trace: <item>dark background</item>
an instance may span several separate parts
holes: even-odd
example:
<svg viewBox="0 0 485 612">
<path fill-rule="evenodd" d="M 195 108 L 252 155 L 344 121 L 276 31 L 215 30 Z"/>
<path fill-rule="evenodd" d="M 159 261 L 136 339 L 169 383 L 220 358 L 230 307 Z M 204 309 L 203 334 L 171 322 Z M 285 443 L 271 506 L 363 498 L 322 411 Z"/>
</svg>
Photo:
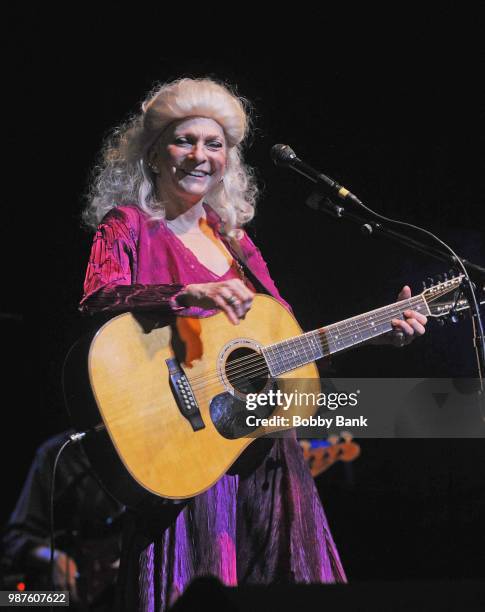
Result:
<svg viewBox="0 0 485 612">
<path fill-rule="evenodd" d="M 357 228 L 311 210 L 304 205 L 312 186 L 297 174 L 274 167 L 268 154 L 273 143 L 290 144 L 299 156 L 350 188 L 367 204 L 386 215 L 425 227 L 449 242 L 463 256 L 485 266 L 483 118 L 483 52 L 475 37 L 476 16 L 457 11 L 451 2 L 440 9 L 449 16 L 448 29 L 439 29 L 432 14 L 401 20 L 408 29 L 398 36 L 393 20 L 376 35 L 346 28 L 344 37 L 329 37 L 329 28 L 311 33 L 296 22 L 293 29 L 307 42 L 296 46 L 293 36 L 254 47 L 260 33 L 249 28 L 233 48 L 226 45 L 227 32 L 215 27 L 190 33 L 183 28 L 169 39 L 155 29 L 138 39 L 128 30 L 129 16 L 118 22 L 97 14 L 80 21 L 74 15 L 60 28 L 45 15 L 35 11 L 12 21 L 8 37 L 12 84 L 6 99 L 4 142 L 14 152 L 4 186 L 4 290 L 1 303 L 4 366 L 3 491 L 0 519 L 5 522 L 16 499 L 37 444 L 67 426 L 60 389 L 60 373 L 65 353 L 84 327 L 76 310 L 92 238 L 80 228 L 79 216 L 88 176 L 105 133 L 137 110 L 153 83 L 182 76 L 212 76 L 232 82 L 254 105 L 254 131 L 245 160 L 256 168 L 262 190 L 258 213 L 248 230 L 263 252 L 282 295 L 292 304 L 304 330 L 342 319 L 393 301 L 404 282 L 418 292 L 425 277 L 448 270 L 446 265 L 382 239 L 365 239 Z M 351 579 L 480 578 L 485 570 L 483 522 L 485 506 L 484 481 L 485 449 L 482 440 L 362 440 L 362 456 L 351 466 L 338 464 L 316 481 L 345 566 Z M 334 365 L 341 376 L 437 377 L 475 375 L 469 320 L 452 326 L 429 325 L 429 334 L 405 349 L 365 347 L 335 358 Z M 145 20 L 135 28 L 150 27 Z M 98 31 L 108 32 L 103 42 Z"/>
</svg>

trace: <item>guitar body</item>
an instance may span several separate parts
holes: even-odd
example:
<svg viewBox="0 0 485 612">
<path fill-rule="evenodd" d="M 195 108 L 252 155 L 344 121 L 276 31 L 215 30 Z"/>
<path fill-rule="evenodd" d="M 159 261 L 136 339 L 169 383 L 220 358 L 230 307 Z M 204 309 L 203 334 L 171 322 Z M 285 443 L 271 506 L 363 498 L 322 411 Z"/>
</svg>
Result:
<svg viewBox="0 0 485 612">
<path fill-rule="evenodd" d="M 102 423 L 101 431 L 87 435 L 82 444 L 106 488 L 125 505 L 138 506 L 149 496 L 160 498 L 181 499 L 192 497 L 206 490 L 216 483 L 254 439 L 283 427 L 262 427 L 249 429 L 244 425 L 246 417 L 253 413 L 245 407 L 246 392 L 267 391 L 273 383 L 259 351 L 263 347 L 303 333 L 293 315 L 271 296 L 256 295 L 251 309 L 238 326 L 231 325 L 223 313 L 206 318 L 177 317 L 170 325 L 159 326 L 154 314 L 141 315 L 128 313 L 117 316 L 104 325 L 94 334 L 75 345 L 68 356 L 64 373 L 65 397 L 75 428 L 86 430 Z M 319 372 L 313 362 L 278 376 L 278 388 L 283 392 L 320 393 Z M 263 416 L 313 415 L 316 407 L 291 404 L 289 408 L 275 407 Z M 243 376 L 259 369 L 261 376 L 248 387 Z M 181 388 L 194 403 L 185 403 Z"/>
</svg>

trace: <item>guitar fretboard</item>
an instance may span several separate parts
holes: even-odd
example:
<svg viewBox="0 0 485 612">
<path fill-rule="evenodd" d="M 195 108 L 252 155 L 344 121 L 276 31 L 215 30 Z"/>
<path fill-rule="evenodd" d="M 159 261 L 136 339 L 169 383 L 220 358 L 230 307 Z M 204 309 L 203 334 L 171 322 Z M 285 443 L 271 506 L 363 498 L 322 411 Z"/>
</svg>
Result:
<svg viewBox="0 0 485 612">
<path fill-rule="evenodd" d="M 404 319 L 403 311 L 408 310 L 414 310 L 426 315 L 430 312 L 425 299 L 419 295 L 342 321 L 265 347 L 262 351 L 268 366 L 271 376 L 275 377 L 326 356 L 342 351 L 386 333 L 392 330 L 391 319 Z"/>
</svg>

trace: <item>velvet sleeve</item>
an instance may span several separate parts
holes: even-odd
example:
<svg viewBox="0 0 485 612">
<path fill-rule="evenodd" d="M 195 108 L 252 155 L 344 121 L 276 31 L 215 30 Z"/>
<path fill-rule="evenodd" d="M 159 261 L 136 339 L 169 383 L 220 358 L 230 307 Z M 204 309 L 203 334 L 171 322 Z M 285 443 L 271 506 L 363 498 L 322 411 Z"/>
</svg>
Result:
<svg viewBox="0 0 485 612">
<path fill-rule="evenodd" d="M 84 292 L 79 309 L 82 313 L 92 314 L 107 311 L 120 312 L 132 310 L 156 310 L 167 313 L 174 312 L 184 314 L 185 309 L 175 301 L 184 288 L 182 284 L 143 285 L 135 282 L 137 265 L 137 242 L 138 230 L 134 217 L 119 209 L 113 209 L 98 227 L 93 242 L 84 283 Z"/>
</svg>

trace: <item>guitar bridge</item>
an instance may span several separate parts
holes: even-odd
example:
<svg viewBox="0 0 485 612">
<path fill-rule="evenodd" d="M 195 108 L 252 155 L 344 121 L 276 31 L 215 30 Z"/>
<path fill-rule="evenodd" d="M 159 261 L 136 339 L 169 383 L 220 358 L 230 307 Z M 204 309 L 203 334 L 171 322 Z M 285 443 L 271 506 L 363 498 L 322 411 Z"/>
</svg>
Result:
<svg viewBox="0 0 485 612">
<path fill-rule="evenodd" d="M 166 360 L 169 373 L 170 386 L 179 410 L 183 417 L 188 420 L 194 431 L 205 428 L 196 399 L 193 393 L 188 379 L 175 358 L 171 358 Z"/>
</svg>

